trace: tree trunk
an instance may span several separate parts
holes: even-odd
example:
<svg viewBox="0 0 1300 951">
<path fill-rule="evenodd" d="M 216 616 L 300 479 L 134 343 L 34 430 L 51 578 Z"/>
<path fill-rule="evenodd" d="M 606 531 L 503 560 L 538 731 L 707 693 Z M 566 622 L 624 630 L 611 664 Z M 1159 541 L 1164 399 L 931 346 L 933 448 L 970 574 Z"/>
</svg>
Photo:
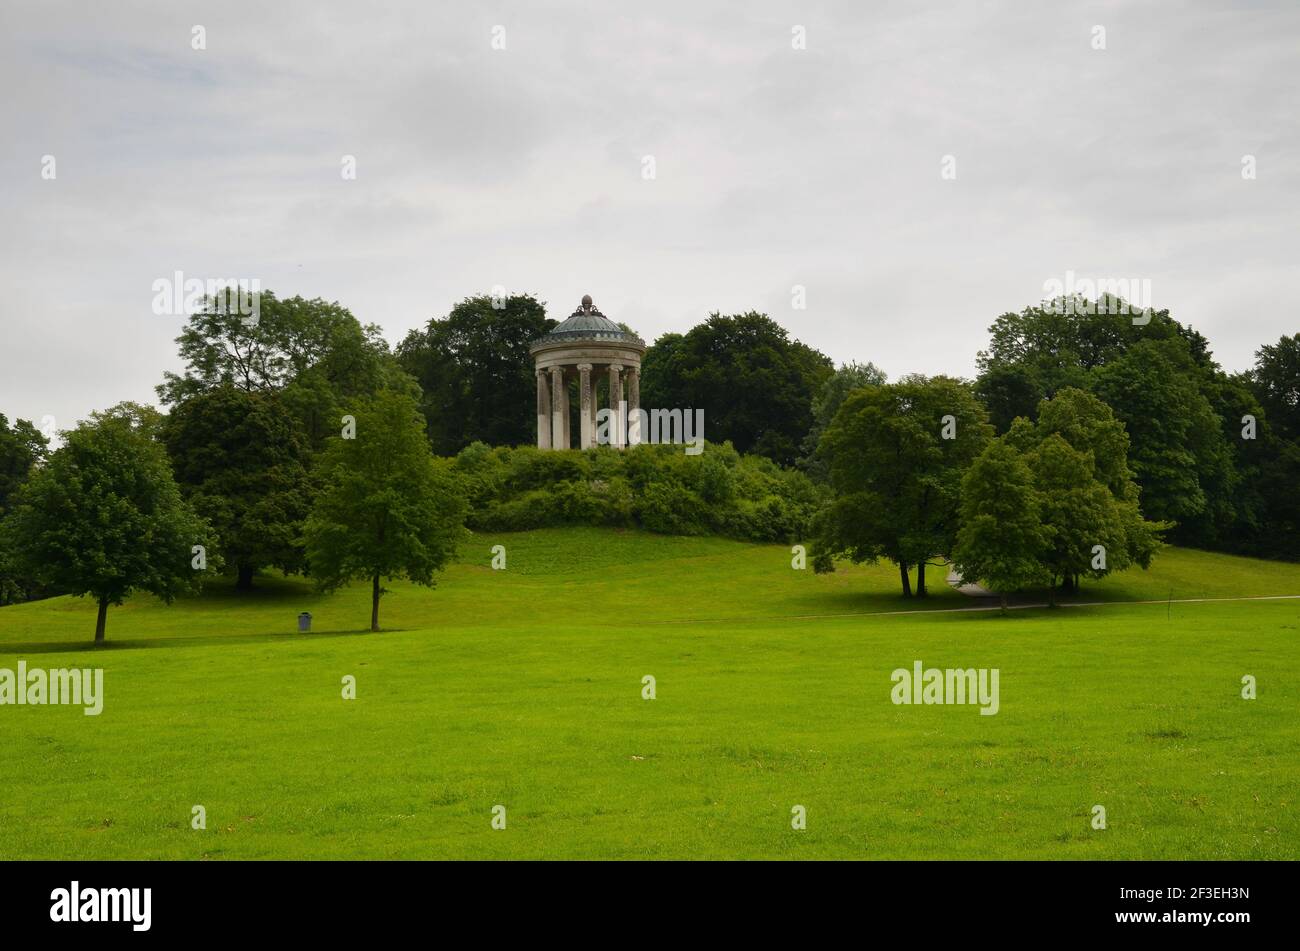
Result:
<svg viewBox="0 0 1300 951">
<path fill-rule="evenodd" d="M 380 577 L 379 573 L 375 573 L 372 580 L 372 601 L 371 632 L 377 632 L 380 630 L 378 620 L 379 612 L 380 590 Z"/>
<path fill-rule="evenodd" d="M 240 563 L 238 566 L 236 589 L 242 591 L 252 590 L 255 570 L 253 565 Z"/>
<path fill-rule="evenodd" d="M 899 565 L 903 597 L 911 597 L 912 593 L 907 563 L 899 561 Z"/>
<path fill-rule="evenodd" d="M 1004 615 L 1007 613 L 1007 599 L 1005 593 L 1000 593 L 999 595 L 1001 607 L 1001 614 Z"/>
<path fill-rule="evenodd" d="M 109 603 L 107 598 L 101 597 L 98 602 L 98 610 L 95 635 L 95 642 L 98 644 L 103 643 L 105 639 L 106 617 Z"/>
<path fill-rule="evenodd" d="M 926 563 L 923 559 L 917 566 L 917 579 L 916 596 L 919 598 L 927 597 L 927 593 L 925 575 Z"/>
<path fill-rule="evenodd" d="M 1052 575 L 1049 580 L 1049 607 L 1054 608 L 1057 606 L 1056 601 L 1056 576 Z"/>
</svg>

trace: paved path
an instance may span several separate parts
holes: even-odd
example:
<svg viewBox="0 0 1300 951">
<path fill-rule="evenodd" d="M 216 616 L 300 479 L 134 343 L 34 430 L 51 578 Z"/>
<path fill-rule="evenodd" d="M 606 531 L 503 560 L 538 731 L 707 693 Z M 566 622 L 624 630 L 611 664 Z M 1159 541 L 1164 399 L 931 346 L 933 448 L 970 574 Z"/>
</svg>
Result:
<svg viewBox="0 0 1300 951">
<path fill-rule="evenodd" d="M 997 597 L 997 594 L 975 583 L 964 583 L 961 577 L 951 565 L 946 580 L 949 585 L 962 594 L 973 597 Z"/>
<path fill-rule="evenodd" d="M 726 623 L 781 620 L 808 620 L 907 615 L 997 611 L 1001 609 L 999 605 L 980 605 L 957 608 L 910 609 L 872 612 L 852 612 L 833 614 L 763 616 L 740 616 L 705 618 L 675 618 L 638 621 L 638 625 L 697 623 Z M 1059 608 L 1098 607 L 1118 606 L 1288 600 L 1300 600 L 1300 594 L 1288 595 L 1205 598 L 1128 600 L 1081 602 L 1057 602 Z M 1007 610 L 1023 610 L 1051 607 L 1047 602 L 1008 605 Z"/>
</svg>

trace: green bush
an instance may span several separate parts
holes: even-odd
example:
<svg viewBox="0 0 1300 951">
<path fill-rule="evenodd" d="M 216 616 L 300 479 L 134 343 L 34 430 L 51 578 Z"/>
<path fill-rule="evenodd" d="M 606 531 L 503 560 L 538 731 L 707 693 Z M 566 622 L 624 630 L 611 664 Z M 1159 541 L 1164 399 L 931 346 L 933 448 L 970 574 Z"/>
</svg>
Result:
<svg viewBox="0 0 1300 951">
<path fill-rule="evenodd" d="M 463 481 L 470 504 L 469 527 L 479 531 L 516 531 L 568 523 L 641 528 L 661 533 L 683 535 L 717 534 L 746 540 L 791 541 L 803 539 L 824 492 L 799 471 L 783 469 L 764 457 L 739 455 L 730 443 L 708 444 L 700 455 L 687 456 L 682 445 L 642 445 L 618 451 L 606 446 L 587 451 L 540 451 L 533 447 L 491 447 L 475 442 L 455 457 L 454 469 Z"/>
</svg>

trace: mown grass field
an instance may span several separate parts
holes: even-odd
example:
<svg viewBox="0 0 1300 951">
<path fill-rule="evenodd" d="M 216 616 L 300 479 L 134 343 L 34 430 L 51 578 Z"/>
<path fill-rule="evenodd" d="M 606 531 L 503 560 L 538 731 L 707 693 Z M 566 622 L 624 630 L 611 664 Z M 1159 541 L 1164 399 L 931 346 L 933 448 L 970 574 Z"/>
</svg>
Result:
<svg viewBox="0 0 1300 951">
<path fill-rule="evenodd" d="M 1167 548 L 1153 566 L 1085 587 L 1080 600 L 1160 602 L 974 613 L 933 568 L 929 604 L 903 601 L 892 567 L 844 568 L 831 577 L 791 569 L 789 548 L 586 528 L 476 537 L 433 591 L 396 583 L 381 605 L 382 634 L 368 634 L 368 586 L 320 598 L 303 579 L 260 579 L 261 591 L 237 596 L 225 582 L 169 608 L 146 596 L 109 611 L 107 646 L 93 649 L 94 604 L 71 597 L 0 609 L 0 667 L 104 667 L 105 712 L 89 718 L 77 707 L 0 706 L 0 858 L 847 858 L 1300 858 L 1300 599 L 1177 603 L 1177 599 L 1300 595 L 1300 567 Z M 920 659 L 928 667 L 999 667 L 1001 712 L 982 717 L 975 706 L 893 706 L 890 672 Z M 489 569 L 491 545 L 507 546 L 507 570 Z M 294 633 L 299 610 L 314 612 L 314 634 Z M 1244 674 L 1258 678 L 1258 700 L 1240 698 Z M 191 829 L 192 805 L 207 808 L 207 830 Z M 1090 828 L 1093 805 L 1106 806 L 1108 829 Z M 791 829 L 793 805 L 807 807 L 807 830 Z M 341 699 L 343 675 L 356 676 L 357 700 Z M 657 700 L 642 700 L 642 676 L 657 678 Z M 495 804 L 507 806 L 507 829 L 490 827 Z"/>
</svg>

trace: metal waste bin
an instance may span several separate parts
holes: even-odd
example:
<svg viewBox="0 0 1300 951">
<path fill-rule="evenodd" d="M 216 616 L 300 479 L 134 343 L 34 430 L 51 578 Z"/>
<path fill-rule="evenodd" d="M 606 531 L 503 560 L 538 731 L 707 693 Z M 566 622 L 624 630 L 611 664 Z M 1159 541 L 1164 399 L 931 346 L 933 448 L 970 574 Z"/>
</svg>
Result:
<svg viewBox="0 0 1300 951">
<path fill-rule="evenodd" d="M 303 612 L 298 615 L 298 632 L 310 632 L 312 616 L 310 612 Z"/>
</svg>

